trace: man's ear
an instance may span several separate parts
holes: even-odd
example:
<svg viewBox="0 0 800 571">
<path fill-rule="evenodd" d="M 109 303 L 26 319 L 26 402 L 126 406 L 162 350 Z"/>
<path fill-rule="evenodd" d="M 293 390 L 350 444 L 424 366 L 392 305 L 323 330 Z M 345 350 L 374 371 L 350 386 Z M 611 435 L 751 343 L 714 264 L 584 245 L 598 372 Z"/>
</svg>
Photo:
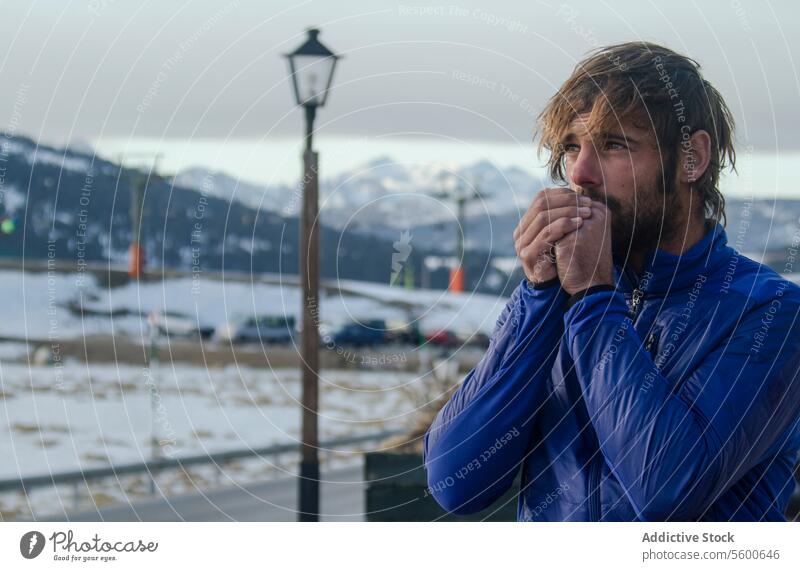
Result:
<svg viewBox="0 0 800 571">
<path fill-rule="evenodd" d="M 681 146 L 680 159 L 679 180 L 684 183 L 692 184 L 702 177 L 709 165 L 711 148 L 711 139 L 709 134 L 704 130 L 697 130 L 691 135 L 690 139 L 682 142 Z"/>
</svg>

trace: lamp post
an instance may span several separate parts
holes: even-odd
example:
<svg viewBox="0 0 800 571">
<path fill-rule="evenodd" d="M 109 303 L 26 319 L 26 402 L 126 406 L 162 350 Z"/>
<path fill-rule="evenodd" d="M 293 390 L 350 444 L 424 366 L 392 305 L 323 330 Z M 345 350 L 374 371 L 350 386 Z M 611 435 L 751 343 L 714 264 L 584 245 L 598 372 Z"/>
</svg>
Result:
<svg viewBox="0 0 800 571">
<path fill-rule="evenodd" d="M 300 278 L 303 296 L 302 304 L 301 363 L 302 393 L 302 430 L 298 517 L 299 521 L 319 521 L 318 400 L 319 341 L 318 326 L 319 257 L 318 212 L 318 153 L 313 150 L 312 142 L 316 110 L 325 104 L 336 64 L 340 56 L 335 55 L 318 40 L 319 29 L 310 28 L 305 42 L 290 54 L 286 54 L 288 61 L 296 103 L 305 109 L 305 146 L 303 154 L 302 207 L 300 218 Z"/>
</svg>

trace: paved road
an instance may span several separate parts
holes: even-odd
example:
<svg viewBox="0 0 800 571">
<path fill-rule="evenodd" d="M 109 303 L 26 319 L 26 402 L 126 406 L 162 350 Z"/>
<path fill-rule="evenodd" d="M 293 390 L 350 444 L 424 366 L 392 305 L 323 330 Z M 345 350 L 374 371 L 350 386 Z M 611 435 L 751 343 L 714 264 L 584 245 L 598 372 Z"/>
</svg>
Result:
<svg viewBox="0 0 800 571">
<path fill-rule="evenodd" d="M 295 477 L 239 487 L 228 487 L 201 493 L 193 493 L 150 500 L 74 513 L 70 512 L 38 519 L 42 521 L 297 521 L 297 483 Z M 363 467 L 326 472 L 320 485 L 322 521 L 364 521 L 364 496 Z"/>
</svg>

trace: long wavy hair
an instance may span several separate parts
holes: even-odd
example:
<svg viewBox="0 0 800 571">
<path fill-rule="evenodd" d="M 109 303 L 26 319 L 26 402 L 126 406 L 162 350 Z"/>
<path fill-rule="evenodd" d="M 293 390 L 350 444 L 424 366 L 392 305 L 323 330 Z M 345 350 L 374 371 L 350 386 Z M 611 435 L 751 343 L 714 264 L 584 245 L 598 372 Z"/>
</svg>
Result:
<svg viewBox="0 0 800 571">
<path fill-rule="evenodd" d="M 688 138 L 697 130 L 707 131 L 711 139 L 711 153 L 709 167 L 691 185 L 704 209 L 705 217 L 725 224 L 725 199 L 719 188 L 720 173 L 726 166 L 735 171 L 735 152 L 733 144 L 734 119 L 721 94 L 700 74 L 700 66 L 695 60 L 653 43 L 631 42 L 601 48 L 592 52 L 576 66 L 572 74 L 549 101 L 538 118 L 539 151 L 549 150 L 547 165 L 552 180 L 565 182 L 564 151 L 560 142 L 576 116 L 588 113 L 589 132 L 598 135 L 622 128 L 622 123 L 630 121 L 653 132 L 662 158 L 663 192 L 674 191 L 681 149 L 688 150 Z"/>
</svg>

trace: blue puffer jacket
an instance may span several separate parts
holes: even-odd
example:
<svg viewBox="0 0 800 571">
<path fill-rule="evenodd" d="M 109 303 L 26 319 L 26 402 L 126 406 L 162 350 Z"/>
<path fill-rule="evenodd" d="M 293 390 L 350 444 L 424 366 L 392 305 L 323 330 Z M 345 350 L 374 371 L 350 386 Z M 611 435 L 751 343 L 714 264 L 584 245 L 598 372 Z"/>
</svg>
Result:
<svg viewBox="0 0 800 571">
<path fill-rule="evenodd" d="M 554 281 L 534 289 L 524 280 L 511 297 L 497 323 L 486 354 L 439 413 L 425 437 L 424 455 L 430 491 L 445 510 L 463 515 L 488 507 L 511 486 L 521 466 L 522 472 L 517 517 L 520 521 L 784 520 L 783 512 L 794 489 L 793 473 L 800 442 L 800 288 L 728 246 L 724 228 L 719 223 L 681 257 L 657 249 L 639 276 L 616 267 L 616 286 L 572 298 Z M 792 248 L 784 271 L 797 271 Z"/>
</svg>

